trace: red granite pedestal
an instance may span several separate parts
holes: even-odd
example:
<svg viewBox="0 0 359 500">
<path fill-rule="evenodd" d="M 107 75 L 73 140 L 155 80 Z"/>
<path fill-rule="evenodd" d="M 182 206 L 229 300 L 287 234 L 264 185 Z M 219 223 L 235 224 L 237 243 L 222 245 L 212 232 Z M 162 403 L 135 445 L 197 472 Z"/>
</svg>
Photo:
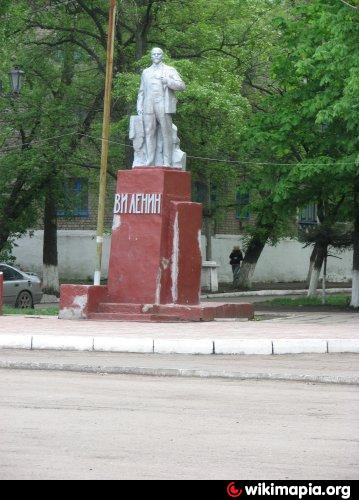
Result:
<svg viewBox="0 0 359 500">
<path fill-rule="evenodd" d="M 202 208 L 200 204 L 191 202 L 191 179 L 189 173 L 166 168 L 152 167 L 119 172 L 115 203 L 108 280 L 107 286 L 62 285 L 61 290 L 60 318 L 73 319 L 79 318 L 86 319 L 134 321 L 210 321 L 216 318 L 224 318 L 253 317 L 253 306 L 249 304 L 200 303 L 201 258 L 200 241 L 202 222 Z"/>
</svg>

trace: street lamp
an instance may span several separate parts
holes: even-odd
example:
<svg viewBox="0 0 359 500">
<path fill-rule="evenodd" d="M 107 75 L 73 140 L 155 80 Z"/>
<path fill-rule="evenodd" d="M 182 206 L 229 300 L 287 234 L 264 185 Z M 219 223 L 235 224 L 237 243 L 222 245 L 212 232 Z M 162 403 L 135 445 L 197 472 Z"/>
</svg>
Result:
<svg viewBox="0 0 359 500">
<path fill-rule="evenodd" d="M 15 66 L 9 73 L 10 79 L 10 83 L 12 90 L 13 94 L 17 95 L 20 94 L 21 89 L 22 85 L 22 80 L 25 73 L 17 66 Z"/>
<path fill-rule="evenodd" d="M 11 92 L 8 94 L 4 94 L 3 91 L 3 85 L 1 79 L 0 82 L 0 97 L 10 97 L 14 96 L 15 97 L 19 96 L 21 91 L 22 85 L 23 77 L 25 74 L 25 72 L 21 70 L 18 66 L 15 66 L 9 73 L 10 84 Z"/>
</svg>

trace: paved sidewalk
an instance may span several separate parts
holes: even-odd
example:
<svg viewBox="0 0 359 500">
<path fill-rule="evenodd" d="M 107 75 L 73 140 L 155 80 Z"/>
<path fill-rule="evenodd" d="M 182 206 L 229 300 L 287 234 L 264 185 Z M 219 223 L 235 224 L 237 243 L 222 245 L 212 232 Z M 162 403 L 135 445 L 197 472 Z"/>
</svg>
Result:
<svg viewBox="0 0 359 500">
<path fill-rule="evenodd" d="M 204 354 L 280 354 L 348 352 L 355 353 L 359 352 L 359 314 L 335 315 L 310 313 L 286 315 L 265 321 L 218 321 L 206 323 L 155 323 L 76 321 L 59 320 L 55 317 L 41 317 L 7 316 L 0 317 L 0 348 L 74 350 L 161 353 Z"/>
<path fill-rule="evenodd" d="M 134 322 L 100 321 L 60 320 L 54 316 L 24 316 L 10 315 L 0 316 L 0 334 L 16 334 L 45 335 L 49 334 L 62 335 L 89 335 L 134 336 L 177 339 L 181 338 L 196 339 L 211 337 L 237 339 L 250 338 L 254 339 L 263 338 L 316 338 L 320 339 L 333 338 L 359 338 L 359 313 L 274 313 L 266 312 L 257 314 L 259 318 L 264 317 L 264 321 L 232 320 L 218 320 L 211 322 L 156 323 Z"/>
</svg>

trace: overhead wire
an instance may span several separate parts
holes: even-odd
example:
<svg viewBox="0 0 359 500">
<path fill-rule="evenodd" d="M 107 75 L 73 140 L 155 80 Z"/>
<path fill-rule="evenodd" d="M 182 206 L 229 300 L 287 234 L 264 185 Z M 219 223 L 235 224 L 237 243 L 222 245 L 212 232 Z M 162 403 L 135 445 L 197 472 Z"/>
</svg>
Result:
<svg viewBox="0 0 359 500">
<path fill-rule="evenodd" d="M 232 160 L 224 158 L 216 158 L 188 155 L 187 158 L 191 159 L 207 161 L 220 163 L 249 165 L 268 166 L 293 166 L 299 163 L 264 162 L 254 162 L 238 160 Z M 24 146 L 30 146 L 42 144 L 53 140 L 69 136 L 78 135 L 81 137 L 85 137 L 93 140 L 100 141 L 107 140 L 102 138 L 93 136 L 88 134 L 83 134 L 80 132 L 72 132 L 70 133 L 62 134 L 42 139 L 28 143 L 24 143 L 18 146 L 11 146 L 7 148 L 0 149 L 0 153 L 12 151 Z M 123 143 L 109 139 L 109 143 L 133 149 L 133 146 L 125 143 Z M 324 166 L 328 166 L 331 164 L 325 163 L 307 162 L 302 162 L 303 165 Z M 353 161 L 351 162 L 336 162 L 335 165 L 353 165 L 357 163 Z M 52 147 L 58 147 L 56 145 Z"/>
<path fill-rule="evenodd" d="M 26 143 L 21 143 L 21 145 L 15 146 L 10 146 L 6 148 L 2 149 L 0 149 L 0 153 L 12 151 L 21 148 L 25 146 L 31 146 L 41 144 L 55 139 L 62 138 L 68 136 L 72 136 L 76 134 L 80 134 L 77 132 L 71 132 L 73 133 L 68 133 L 54 136 L 47 138 L 41 139 L 39 140 Z"/>
<path fill-rule="evenodd" d="M 221 163 L 247 164 L 250 165 L 264 165 L 287 166 L 292 166 L 296 164 L 294 163 L 267 162 L 253 162 L 238 160 L 223 159 L 197 156 L 187 155 L 187 158 L 196 159 Z M 133 148 L 133 146 L 115 141 L 111 140 L 107 142 L 127 147 Z M 329 163 L 317 163 L 309 162 L 305 165 L 327 166 Z M 96 140 L 101 141 L 106 139 L 99 138 L 86 134 L 83 136 Z M 336 162 L 336 164 L 351 165 L 356 162 Z"/>
<path fill-rule="evenodd" d="M 262 166 L 266 165 L 277 166 L 292 166 L 296 164 L 294 163 L 266 162 L 253 162 L 238 160 L 224 159 L 207 157 L 187 155 L 187 158 L 195 160 L 201 160 L 210 162 L 214 162 L 230 164 L 255 165 Z M 105 139 L 75 132 L 64 134 L 43 139 L 29 143 L 24 143 L 20 146 L 31 146 L 40 144 L 55 139 L 77 134 L 95 140 L 102 141 Z M 75 0 L 65 0 L 52 5 L 45 6 L 31 12 L 33 14 L 50 11 L 66 5 L 73 4 L 77 1 Z M 0 149 L 0 153 L 12 151 L 18 149 L 19 146 L 16 146 Z M 116 144 L 125 147 L 133 148 L 131 145 L 111 140 L 108 140 L 109 143 Z M 309 162 L 305 165 L 328 166 L 328 163 L 315 163 Z M 357 162 L 336 162 L 337 165 L 352 165 Z"/>
</svg>

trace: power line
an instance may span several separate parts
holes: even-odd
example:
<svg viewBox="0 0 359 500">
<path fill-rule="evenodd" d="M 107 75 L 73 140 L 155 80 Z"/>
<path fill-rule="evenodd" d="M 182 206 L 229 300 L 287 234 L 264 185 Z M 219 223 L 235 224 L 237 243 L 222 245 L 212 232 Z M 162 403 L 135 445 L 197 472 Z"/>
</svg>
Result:
<svg viewBox="0 0 359 500">
<path fill-rule="evenodd" d="M 188 158 L 195 159 L 225 163 L 232 163 L 248 165 L 255 165 L 264 166 L 269 165 L 282 166 L 305 165 L 326 166 L 331 165 L 327 163 L 314 163 L 310 162 L 306 163 L 305 162 L 301 163 L 291 163 L 269 162 L 250 162 L 246 161 L 234 160 L 220 159 L 195 156 L 187 156 Z M 336 162 L 335 165 L 350 165 L 355 164 L 354 160 L 353 162 Z"/>
<path fill-rule="evenodd" d="M 187 158 L 220 163 L 249 165 L 266 166 L 294 166 L 300 163 L 290 163 L 268 162 L 250 162 L 246 161 L 225 159 L 206 157 L 188 155 Z M 79 135 L 80 137 L 84 137 L 98 141 L 106 140 L 105 139 L 86 134 L 82 134 L 81 132 L 72 132 L 42 139 L 28 143 L 24 143 L 20 146 L 28 146 L 37 145 L 68 136 Z M 112 140 L 108 140 L 109 143 L 114 144 L 133 149 L 133 146 L 128 144 Z M 327 166 L 331 165 L 327 163 L 323 163 L 307 162 L 300 165 Z M 19 146 L 15 146 L 7 148 L 0 149 L 0 153 L 11 151 L 19 149 Z M 354 161 L 352 162 L 336 162 L 335 165 L 353 165 L 357 163 Z M 56 145 L 52 147 L 57 147 Z"/>
<path fill-rule="evenodd" d="M 292 166 L 298 163 L 290 163 L 268 162 L 251 162 L 238 160 L 234 160 L 214 158 L 197 156 L 187 155 L 187 158 L 192 159 L 196 159 L 215 162 L 222 163 L 246 164 L 247 165 L 264 165 L 287 166 Z M 132 146 L 124 143 L 117 142 L 117 141 L 110 140 L 107 142 L 127 147 L 133 148 Z M 303 163 L 303 165 L 328 166 L 328 163 L 313 163 Z M 354 160 L 353 162 L 337 162 L 336 165 L 350 165 L 355 164 Z M 103 139 L 92 136 L 85 134 L 84 136 L 92 139 L 100 141 L 105 140 Z"/>
<path fill-rule="evenodd" d="M 41 139 L 37 141 L 33 141 L 28 143 L 22 143 L 21 146 L 13 146 L 6 148 L 0 150 L 0 153 L 12 151 L 18 149 L 21 147 L 27 146 L 31 146 L 44 143 L 55 139 L 61 138 L 78 134 L 81 135 L 77 132 L 73 132 L 71 133 L 63 134 L 54 136 L 52 137 Z"/>
</svg>

